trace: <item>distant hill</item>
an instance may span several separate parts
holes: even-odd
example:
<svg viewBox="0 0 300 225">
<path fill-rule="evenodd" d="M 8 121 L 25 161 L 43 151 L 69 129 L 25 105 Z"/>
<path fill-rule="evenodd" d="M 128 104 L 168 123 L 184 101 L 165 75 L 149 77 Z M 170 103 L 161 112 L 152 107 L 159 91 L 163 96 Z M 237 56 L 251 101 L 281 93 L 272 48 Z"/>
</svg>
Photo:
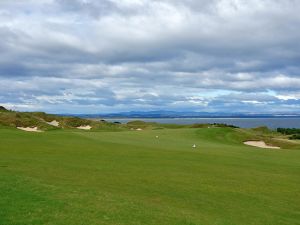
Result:
<svg viewBox="0 0 300 225">
<path fill-rule="evenodd" d="M 287 113 L 272 113 L 274 114 L 268 113 L 234 113 L 212 112 L 186 112 L 166 111 L 132 111 L 128 112 L 111 113 L 101 114 L 70 114 L 76 116 L 83 118 L 263 118 L 286 117 L 300 117 L 300 113 L 293 113 L 295 114 Z"/>
</svg>

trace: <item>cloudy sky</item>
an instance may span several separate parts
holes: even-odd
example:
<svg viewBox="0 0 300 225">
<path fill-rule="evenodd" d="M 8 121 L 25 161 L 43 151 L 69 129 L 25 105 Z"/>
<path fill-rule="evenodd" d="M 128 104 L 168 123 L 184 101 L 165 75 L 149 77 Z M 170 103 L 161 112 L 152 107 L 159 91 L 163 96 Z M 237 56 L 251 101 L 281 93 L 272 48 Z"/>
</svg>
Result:
<svg viewBox="0 0 300 225">
<path fill-rule="evenodd" d="M 95 113 L 129 111 L 134 110 L 142 111 L 159 110 L 225 112 L 300 112 L 300 0 L 294 0 L 13 0 L 0 0 L 0 104 L 12 109 L 29 111 L 40 110 L 55 113 Z"/>
</svg>

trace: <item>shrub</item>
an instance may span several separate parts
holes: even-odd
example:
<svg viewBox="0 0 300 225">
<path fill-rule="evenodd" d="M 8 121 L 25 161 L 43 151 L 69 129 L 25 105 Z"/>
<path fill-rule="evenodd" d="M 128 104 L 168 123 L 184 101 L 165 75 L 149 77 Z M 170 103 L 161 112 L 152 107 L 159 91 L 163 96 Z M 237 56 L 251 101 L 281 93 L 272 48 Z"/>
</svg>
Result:
<svg viewBox="0 0 300 225">
<path fill-rule="evenodd" d="M 300 137 L 300 134 L 295 134 L 290 137 L 289 138 L 289 139 L 294 140 L 298 139 L 299 141 Z"/>
<path fill-rule="evenodd" d="M 84 125 L 90 125 L 91 123 L 91 121 L 90 121 L 76 117 L 71 117 L 73 118 L 69 117 L 71 118 L 67 118 L 65 119 L 65 123 L 67 126 L 74 127 L 78 127 Z"/>
<path fill-rule="evenodd" d="M 222 123 L 213 123 L 212 125 L 216 127 L 224 127 L 235 128 L 239 128 L 239 127 L 234 125 Z"/>
<path fill-rule="evenodd" d="M 300 134 L 300 129 L 294 128 L 277 128 L 277 132 L 287 135 L 298 134 Z"/>
</svg>

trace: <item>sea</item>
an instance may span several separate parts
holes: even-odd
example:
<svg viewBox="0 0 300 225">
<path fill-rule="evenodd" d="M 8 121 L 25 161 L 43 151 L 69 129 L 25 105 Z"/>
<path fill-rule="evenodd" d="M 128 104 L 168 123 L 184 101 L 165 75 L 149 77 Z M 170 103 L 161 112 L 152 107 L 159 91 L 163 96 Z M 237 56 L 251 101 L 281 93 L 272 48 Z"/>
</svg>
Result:
<svg viewBox="0 0 300 225">
<path fill-rule="evenodd" d="M 277 118 L 278 117 L 274 118 L 103 118 L 107 121 L 111 122 L 115 122 L 126 123 L 130 121 L 139 120 L 147 122 L 155 122 L 165 124 L 190 124 L 201 123 L 199 124 L 208 123 L 223 123 L 236 126 L 243 128 L 251 128 L 263 126 L 267 126 L 270 129 L 275 129 L 280 127 L 283 128 L 300 128 L 300 118 L 294 118 L 296 117 L 290 118 L 283 117 Z"/>
</svg>

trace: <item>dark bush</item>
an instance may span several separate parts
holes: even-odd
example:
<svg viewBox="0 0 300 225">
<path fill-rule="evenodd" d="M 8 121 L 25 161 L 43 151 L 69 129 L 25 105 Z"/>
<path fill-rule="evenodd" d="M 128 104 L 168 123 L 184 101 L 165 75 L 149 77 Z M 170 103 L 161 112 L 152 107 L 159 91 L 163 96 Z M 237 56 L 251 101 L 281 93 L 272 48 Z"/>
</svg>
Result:
<svg viewBox="0 0 300 225">
<path fill-rule="evenodd" d="M 65 124 L 68 126 L 73 127 L 77 127 L 85 125 L 90 125 L 91 123 L 91 121 L 90 121 L 76 117 L 71 117 L 73 118 L 69 117 L 71 118 L 66 118 L 65 120 Z"/>
<path fill-rule="evenodd" d="M 298 139 L 299 141 L 300 137 L 300 134 L 295 134 L 290 137 L 289 138 L 289 139 L 294 140 Z"/>
<path fill-rule="evenodd" d="M 300 129 L 294 128 L 277 128 L 277 132 L 287 135 L 298 134 L 300 135 Z"/>
<path fill-rule="evenodd" d="M 225 127 L 236 128 L 240 128 L 237 126 L 223 123 L 213 123 L 212 125 L 216 127 Z"/>
</svg>

